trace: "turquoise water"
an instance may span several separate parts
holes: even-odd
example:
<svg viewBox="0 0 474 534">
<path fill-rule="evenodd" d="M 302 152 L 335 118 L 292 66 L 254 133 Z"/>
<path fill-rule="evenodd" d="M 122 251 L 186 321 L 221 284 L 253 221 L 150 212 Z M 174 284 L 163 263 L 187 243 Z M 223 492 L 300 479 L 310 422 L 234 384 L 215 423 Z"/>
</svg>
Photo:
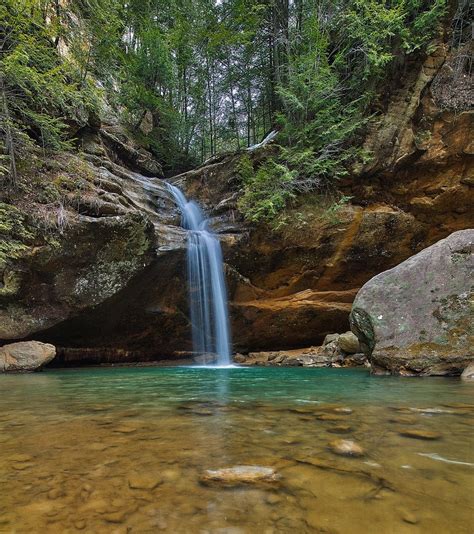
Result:
<svg viewBox="0 0 474 534">
<path fill-rule="evenodd" d="M 261 401 L 282 404 L 298 404 L 308 402 L 374 403 L 380 405 L 420 403 L 474 402 L 474 387 L 456 378 L 429 377 L 425 378 L 374 377 L 365 369 L 347 369 L 259 368 L 238 367 L 229 369 L 192 367 L 159 368 L 155 367 L 135 368 L 109 368 L 48 371 L 32 375 L 9 375 L 1 377 L 0 388 L 9 394 L 10 400 L 36 402 L 64 401 L 73 407 L 103 399 L 119 404 L 133 402 L 152 409 L 160 405 L 166 405 L 191 399 L 233 402 Z"/>
<path fill-rule="evenodd" d="M 0 376 L 0 486 L 8 488 L 0 502 L 0 532 L 162 532 L 270 533 L 291 532 L 362 533 L 472 533 L 474 472 L 474 386 L 453 378 L 371 377 L 366 370 L 281 368 L 103 368 L 72 370 L 51 370 L 31 375 Z M 256 465 L 274 468 L 281 478 L 274 486 L 207 487 L 200 482 L 203 471 L 238 465 Z M 351 440 L 364 449 L 361 457 L 345 457 L 334 454 L 333 441 L 340 439 Z"/>
</svg>

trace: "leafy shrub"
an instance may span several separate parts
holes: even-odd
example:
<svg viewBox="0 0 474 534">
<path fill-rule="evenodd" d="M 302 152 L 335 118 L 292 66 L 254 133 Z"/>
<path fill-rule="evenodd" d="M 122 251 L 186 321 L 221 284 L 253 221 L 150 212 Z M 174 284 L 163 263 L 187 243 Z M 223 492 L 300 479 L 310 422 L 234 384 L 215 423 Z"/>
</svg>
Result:
<svg viewBox="0 0 474 534">
<path fill-rule="evenodd" d="M 256 172 L 245 176 L 243 184 L 243 194 L 239 201 L 238 205 L 247 220 L 254 222 L 267 222 L 273 219 L 285 206 L 288 200 L 294 197 L 293 188 L 295 176 L 295 172 L 290 170 L 285 166 L 271 159 L 269 159 L 259 167 Z"/>
</svg>

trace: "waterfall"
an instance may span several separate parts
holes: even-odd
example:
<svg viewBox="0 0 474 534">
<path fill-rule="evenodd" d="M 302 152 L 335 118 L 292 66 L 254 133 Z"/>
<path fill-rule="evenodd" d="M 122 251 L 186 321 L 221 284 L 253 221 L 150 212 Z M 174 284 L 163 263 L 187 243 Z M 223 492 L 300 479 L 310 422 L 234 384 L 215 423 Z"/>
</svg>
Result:
<svg viewBox="0 0 474 534">
<path fill-rule="evenodd" d="M 188 284 L 193 343 L 193 350 L 200 355 L 215 355 L 219 366 L 230 366 L 230 342 L 227 293 L 223 270 L 223 261 L 221 247 L 219 241 L 209 228 L 208 222 L 198 204 L 193 201 L 188 201 L 180 189 L 168 183 L 169 190 L 181 212 L 183 229 L 188 230 L 187 245 L 187 264 Z"/>
</svg>

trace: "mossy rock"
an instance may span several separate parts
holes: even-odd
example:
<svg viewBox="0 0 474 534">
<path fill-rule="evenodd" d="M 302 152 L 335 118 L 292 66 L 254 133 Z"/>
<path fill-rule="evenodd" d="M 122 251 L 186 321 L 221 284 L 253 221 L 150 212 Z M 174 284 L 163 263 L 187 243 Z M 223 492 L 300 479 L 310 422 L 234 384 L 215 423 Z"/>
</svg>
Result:
<svg viewBox="0 0 474 534">
<path fill-rule="evenodd" d="M 351 327 L 360 340 L 365 352 L 370 358 L 374 371 L 380 373 L 386 372 L 405 375 L 458 375 L 474 358 L 474 330 L 472 319 L 474 292 L 472 277 L 474 270 L 474 230 L 461 230 L 429 247 L 395 267 L 376 276 L 364 285 L 357 295 L 351 314 Z"/>
</svg>

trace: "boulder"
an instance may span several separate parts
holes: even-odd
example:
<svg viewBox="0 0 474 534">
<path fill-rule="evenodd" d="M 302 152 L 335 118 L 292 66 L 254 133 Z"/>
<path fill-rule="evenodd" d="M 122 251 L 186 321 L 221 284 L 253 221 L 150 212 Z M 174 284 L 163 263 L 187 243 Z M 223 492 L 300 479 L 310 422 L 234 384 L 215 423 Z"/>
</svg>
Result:
<svg viewBox="0 0 474 534">
<path fill-rule="evenodd" d="M 30 372 L 35 371 L 51 361 L 56 356 L 56 349 L 54 345 L 33 341 L 26 341 L 5 345 L 0 348 L 0 372 Z"/>
<path fill-rule="evenodd" d="M 335 333 L 333 334 L 328 334 L 326 335 L 322 344 L 324 346 L 332 342 L 333 342 L 337 341 L 340 335 L 340 334 Z"/>
<path fill-rule="evenodd" d="M 337 342 L 341 350 L 348 354 L 355 354 L 360 352 L 360 346 L 359 341 L 356 335 L 350 331 L 340 335 L 337 339 Z"/>
<path fill-rule="evenodd" d="M 461 379 L 468 381 L 474 381 L 474 363 L 471 363 L 464 369 L 461 375 Z"/>
<path fill-rule="evenodd" d="M 459 375 L 474 359 L 474 335 L 472 319 L 472 301 L 473 297 L 472 274 L 474 267 L 474 230 L 461 230 L 429 247 L 395 267 L 376 276 L 364 285 L 357 295 L 350 316 L 351 328 L 358 337 L 364 351 L 368 356 L 372 365 L 373 372 L 406 375 Z"/>
</svg>

